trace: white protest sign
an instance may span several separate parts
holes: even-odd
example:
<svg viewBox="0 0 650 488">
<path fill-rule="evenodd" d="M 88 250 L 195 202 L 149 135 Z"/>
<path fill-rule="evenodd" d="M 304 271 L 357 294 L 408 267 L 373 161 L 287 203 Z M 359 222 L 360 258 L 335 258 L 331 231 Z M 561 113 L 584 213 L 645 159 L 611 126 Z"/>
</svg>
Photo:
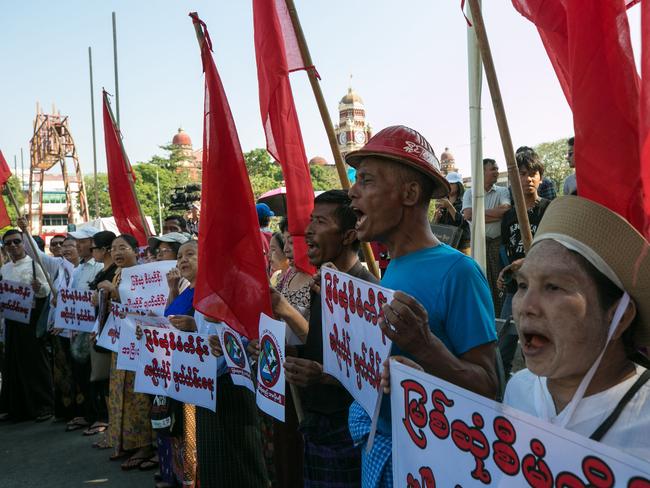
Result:
<svg viewBox="0 0 650 488">
<path fill-rule="evenodd" d="M 56 285 L 57 289 L 67 288 L 71 287 L 74 270 L 74 265 L 62 257 L 59 262 L 59 268 Z"/>
<path fill-rule="evenodd" d="M 116 367 L 120 370 L 137 371 L 138 360 L 140 352 L 140 345 L 136 335 L 136 326 L 133 315 L 127 315 L 121 322 L 121 326 L 119 331 L 118 350 L 118 354 Z"/>
<path fill-rule="evenodd" d="M 158 261 L 155 262 L 124 268 L 121 275 L 121 280 L 119 288 L 121 303 L 128 307 L 129 309 L 150 311 L 159 316 L 163 315 L 167 301 L 169 290 L 166 277 L 167 272 L 176 266 L 176 261 Z"/>
<path fill-rule="evenodd" d="M 134 388 L 138 392 L 167 396 L 182 402 L 200 406 L 216 411 L 217 360 L 210 352 L 208 346 L 208 337 L 194 333 L 144 326 L 143 335 L 139 345 L 140 353 Z"/>
<path fill-rule="evenodd" d="M 255 393 L 255 387 L 252 380 L 252 375 L 250 366 L 244 345 L 239 334 L 223 323 L 219 328 L 219 339 L 221 344 L 224 357 L 232 380 L 234 384 L 245 387 Z"/>
<path fill-rule="evenodd" d="M 57 305 L 54 312 L 54 327 L 64 329 L 74 330 L 84 332 L 92 332 L 96 319 L 95 307 L 92 303 L 92 299 L 93 291 L 70 288 L 60 288 L 57 297 Z"/>
<path fill-rule="evenodd" d="M 587 487 L 610 488 L 615 487 L 650 488 L 650 463 L 490 400 L 444 381 L 391 360 L 391 392 L 393 473 L 395 486 L 426 487 L 480 486 L 519 487 L 523 486 L 572 488 Z"/>
<path fill-rule="evenodd" d="M 259 330 L 260 355 L 258 362 L 256 402 L 259 408 L 268 414 L 279 420 L 285 422 L 285 374 L 283 365 L 285 358 L 285 334 L 286 326 L 283 322 L 274 320 L 263 313 L 260 315 Z"/>
<path fill-rule="evenodd" d="M 323 348 L 323 371 L 335 377 L 365 409 L 372 418 L 376 406 L 380 388 L 382 362 L 389 355 L 392 342 L 381 331 L 379 324 L 383 316 L 382 305 L 393 300 L 393 291 L 361 280 L 344 273 L 326 267 L 321 269 L 321 293 Z"/>
<path fill-rule="evenodd" d="M 0 280 L 0 312 L 6 320 L 10 320 L 27 324 L 30 322 L 32 308 L 34 303 L 34 295 L 30 284 L 23 284 L 8 280 Z"/>
<path fill-rule="evenodd" d="M 97 345 L 113 352 L 117 353 L 119 349 L 119 340 L 122 320 L 126 315 L 128 313 L 136 313 L 119 303 L 111 302 L 109 308 L 108 314 L 104 325 L 97 340 Z"/>
</svg>

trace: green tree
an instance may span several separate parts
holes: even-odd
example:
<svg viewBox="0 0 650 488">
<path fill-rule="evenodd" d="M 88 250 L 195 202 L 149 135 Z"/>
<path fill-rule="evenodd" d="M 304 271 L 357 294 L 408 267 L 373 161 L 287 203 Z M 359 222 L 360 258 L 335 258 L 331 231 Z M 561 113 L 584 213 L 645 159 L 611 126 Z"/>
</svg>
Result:
<svg viewBox="0 0 650 488">
<path fill-rule="evenodd" d="M 245 162 L 253 193 L 256 198 L 266 192 L 283 185 L 283 177 L 281 168 L 279 164 L 271 159 L 270 155 L 264 148 L 256 148 L 244 154 Z"/>
<path fill-rule="evenodd" d="M 544 164 L 545 168 L 544 176 L 550 178 L 554 183 L 559 195 L 561 193 L 564 179 L 574 171 L 570 168 L 566 159 L 567 149 L 567 138 L 554 141 L 542 143 L 534 147 L 535 151 L 540 155 Z"/>
<path fill-rule="evenodd" d="M 97 173 L 97 184 L 95 187 L 95 182 L 94 175 L 86 175 L 84 179 L 89 211 L 90 215 L 94 217 L 94 218 L 111 216 L 112 212 L 109 192 L 108 191 L 108 177 L 106 173 Z M 95 205 L 95 196 L 98 195 L 99 211 L 99 215 L 97 215 Z"/>
<path fill-rule="evenodd" d="M 166 157 L 155 155 L 147 162 L 168 170 L 176 170 L 181 162 L 188 160 L 186 149 L 181 146 L 172 144 L 158 146 L 169 154 Z"/>
<path fill-rule="evenodd" d="M 12 192 L 20 209 L 23 208 L 26 201 L 26 196 L 21 187 L 22 186 L 20 180 L 14 175 L 12 175 L 7 182 L 7 186 Z M 12 223 L 16 224 L 17 212 L 11 200 L 8 196 L 8 192 L 6 188 L 3 196 L 5 205 Z"/>
<path fill-rule="evenodd" d="M 332 189 L 337 189 L 342 187 L 337 171 L 335 166 L 330 166 L 310 165 L 310 171 L 312 184 L 315 191 L 324 191 Z"/>
</svg>

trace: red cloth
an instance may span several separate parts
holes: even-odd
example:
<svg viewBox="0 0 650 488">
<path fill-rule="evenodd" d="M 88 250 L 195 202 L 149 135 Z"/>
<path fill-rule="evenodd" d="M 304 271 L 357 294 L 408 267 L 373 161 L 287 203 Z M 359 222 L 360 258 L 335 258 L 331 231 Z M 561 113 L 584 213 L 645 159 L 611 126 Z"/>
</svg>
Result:
<svg viewBox="0 0 650 488">
<path fill-rule="evenodd" d="M 0 191 L 8 181 L 11 176 L 11 171 L 1 151 L 0 152 Z M 11 223 L 6 206 L 4 199 L 0 197 L 0 228 L 8 227 Z"/>
<path fill-rule="evenodd" d="M 286 188 L 288 223 L 294 249 L 293 254 L 296 267 L 305 272 L 312 274 L 316 270 L 308 261 L 306 250 L 305 233 L 313 206 L 314 194 L 308 165 L 296 110 L 289 80 L 289 71 L 305 68 L 298 49 L 294 33 L 284 0 L 253 0 L 254 30 L 261 114 L 269 153 L 278 161 L 282 167 Z"/>
<path fill-rule="evenodd" d="M 644 235 L 650 240 L 650 2 L 645 1 L 641 3 L 641 34 L 642 40 L 641 73 L 642 77 L 640 115 L 640 128 L 641 138 L 640 142 L 641 152 L 641 174 L 644 197 L 644 211 L 646 216 L 645 229 Z"/>
<path fill-rule="evenodd" d="M 119 131 L 116 127 L 108 101 L 108 93 L 103 91 L 103 118 L 109 193 L 113 215 L 117 226 L 121 233 L 134 235 L 140 246 L 146 246 L 148 237 L 138 209 L 137 198 L 130 183 L 129 178 L 135 179 L 135 175 L 123 149 Z"/>
<path fill-rule="evenodd" d="M 622 0 L 599 1 L 532 0 L 512 0 L 516 9 L 535 24 L 539 31 L 545 47 L 573 113 L 574 120 L 576 173 L 579 195 L 599 203 L 620 214 L 641 232 L 645 226 L 646 216 L 643 207 L 639 142 L 639 81 L 634 61 L 626 12 L 626 2 Z"/>
<path fill-rule="evenodd" d="M 257 338 L 260 312 L 272 316 L 268 277 L 266 273 L 259 226 L 253 194 L 235 126 L 225 92 L 211 54 L 212 45 L 205 25 L 194 12 L 191 16 L 195 25 L 200 25 L 204 35 L 201 47 L 201 52 L 205 83 L 201 216 L 199 232 L 199 267 L 195 285 L 194 302 L 195 308 L 206 315 L 225 322 L 231 327 L 250 339 Z"/>
</svg>

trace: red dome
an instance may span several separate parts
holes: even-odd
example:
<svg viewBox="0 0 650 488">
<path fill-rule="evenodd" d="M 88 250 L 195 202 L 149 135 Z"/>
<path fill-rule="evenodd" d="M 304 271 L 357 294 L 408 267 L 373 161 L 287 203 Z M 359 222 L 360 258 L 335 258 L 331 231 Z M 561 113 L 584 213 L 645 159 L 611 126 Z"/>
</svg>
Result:
<svg viewBox="0 0 650 488">
<path fill-rule="evenodd" d="M 325 166 L 328 164 L 325 158 L 324 158 L 320 156 L 314 156 L 309 162 L 310 165 L 316 165 Z"/>
<path fill-rule="evenodd" d="M 177 134 L 175 134 L 172 140 L 172 144 L 174 145 L 185 146 L 191 146 L 192 144 L 190 136 L 181 128 L 179 128 Z"/>
</svg>

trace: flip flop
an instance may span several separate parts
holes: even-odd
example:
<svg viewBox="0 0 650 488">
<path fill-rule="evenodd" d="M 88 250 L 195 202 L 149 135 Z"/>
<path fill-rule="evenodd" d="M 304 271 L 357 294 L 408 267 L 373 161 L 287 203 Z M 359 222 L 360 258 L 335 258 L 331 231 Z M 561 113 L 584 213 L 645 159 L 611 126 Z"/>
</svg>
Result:
<svg viewBox="0 0 650 488">
<path fill-rule="evenodd" d="M 151 458 L 149 456 L 145 457 L 139 457 L 131 456 L 124 462 L 120 466 L 122 470 L 127 471 L 137 469 Z"/>
<path fill-rule="evenodd" d="M 68 424 L 65 429 L 66 432 L 69 432 L 79 430 L 85 427 L 87 427 L 90 425 L 87 423 L 85 424 Z"/>
<path fill-rule="evenodd" d="M 97 422 L 84 431 L 83 434 L 85 436 L 90 436 L 105 432 L 108 428 L 108 424 L 100 422 Z"/>
<path fill-rule="evenodd" d="M 148 459 L 139 465 L 139 470 L 144 471 L 146 471 L 157 468 L 159 466 L 159 462 L 157 458 L 157 455 L 154 455 L 154 456 Z"/>
<path fill-rule="evenodd" d="M 51 419 L 53 416 L 50 412 L 49 414 L 45 414 L 38 416 L 35 418 L 35 422 L 41 423 L 39 422 L 44 422 Z"/>
</svg>

